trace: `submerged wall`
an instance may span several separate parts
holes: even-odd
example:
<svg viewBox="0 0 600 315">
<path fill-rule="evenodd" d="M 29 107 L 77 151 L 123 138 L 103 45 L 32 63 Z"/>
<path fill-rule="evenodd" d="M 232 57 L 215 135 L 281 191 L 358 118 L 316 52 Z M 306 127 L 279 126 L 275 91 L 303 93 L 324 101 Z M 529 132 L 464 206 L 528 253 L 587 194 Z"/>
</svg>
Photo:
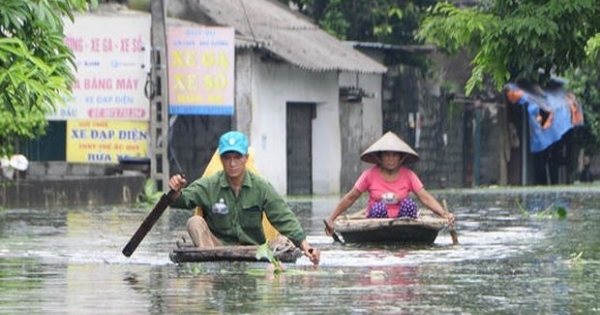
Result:
<svg viewBox="0 0 600 315">
<path fill-rule="evenodd" d="M 63 162 L 47 162 L 43 163 L 31 163 L 30 168 L 24 172 L 20 172 L 15 180 L 0 182 L 0 208 L 56 207 L 97 206 L 111 204 L 133 204 L 142 193 L 146 176 L 143 172 L 132 170 L 124 170 L 113 165 L 109 166 L 99 165 L 75 165 Z"/>
</svg>

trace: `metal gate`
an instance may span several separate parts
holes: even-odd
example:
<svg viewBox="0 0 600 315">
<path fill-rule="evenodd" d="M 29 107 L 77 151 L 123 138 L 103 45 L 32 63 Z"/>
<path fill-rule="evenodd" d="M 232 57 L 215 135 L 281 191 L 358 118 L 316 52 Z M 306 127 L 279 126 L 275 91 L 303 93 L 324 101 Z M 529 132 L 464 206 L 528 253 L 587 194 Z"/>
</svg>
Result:
<svg viewBox="0 0 600 315">
<path fill-rule="evenodd" d="M 287 133 L 286 141 L 287 145 L 287 195 L 312 195 L 312 121 L 315 117 L 316 112 L 315 103 L 287 103 L 286 129 Z"/>
</svg>

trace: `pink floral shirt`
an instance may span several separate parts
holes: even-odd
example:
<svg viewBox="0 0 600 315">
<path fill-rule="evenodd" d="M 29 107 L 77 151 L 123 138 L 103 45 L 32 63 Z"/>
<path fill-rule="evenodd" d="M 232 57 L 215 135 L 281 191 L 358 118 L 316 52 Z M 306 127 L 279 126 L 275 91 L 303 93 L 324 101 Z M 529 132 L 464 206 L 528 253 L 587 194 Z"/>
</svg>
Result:
<svg viewBox="0 0 600 315">
<path fill-rule="evenodd" d="M 399 209 L 399 202 L 408 197 L 410 192 L 417 192 L 423 188 L 423 184 L 415 173 L 411 170 L 402 166 L 399 170 L 399 175 L 394 181 L 388 181 L 382 178 L 380 171 L 378 166 L 373 166 L 363 172 L 356 182 L 354 188 L 361 192 L 369 192 L 368 210 L 375 202 L 382 202 L 387 204 L 388 217 L 397 217 Z"/>
</svg>

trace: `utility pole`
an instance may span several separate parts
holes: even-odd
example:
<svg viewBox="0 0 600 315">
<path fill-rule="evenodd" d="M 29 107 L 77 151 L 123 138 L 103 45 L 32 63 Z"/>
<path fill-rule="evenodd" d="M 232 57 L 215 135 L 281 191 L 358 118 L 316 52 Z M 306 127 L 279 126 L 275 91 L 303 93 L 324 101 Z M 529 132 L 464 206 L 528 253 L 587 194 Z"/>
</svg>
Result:
<svg viewBox="0 0 600 315">
<path fill-rule="evenodd" d="M 151 0 L 151 56 L 152 62 L 150 76 L 151 92 L 147 91 L 150 102 L 150 129 L 151 141 L 150 148 L 151 152 L 150 165 L 151 170 L 150 174 L 150 178 L 157 181 L 157 187 L 162 187 L 162 191 L 168 191 L 169 169 L 169 159 L 168 154 L 169 138 L 168 140 L 169 128 L 168 97 L 167 63 L 166 34 L 166 0 Z"/>
</svg>

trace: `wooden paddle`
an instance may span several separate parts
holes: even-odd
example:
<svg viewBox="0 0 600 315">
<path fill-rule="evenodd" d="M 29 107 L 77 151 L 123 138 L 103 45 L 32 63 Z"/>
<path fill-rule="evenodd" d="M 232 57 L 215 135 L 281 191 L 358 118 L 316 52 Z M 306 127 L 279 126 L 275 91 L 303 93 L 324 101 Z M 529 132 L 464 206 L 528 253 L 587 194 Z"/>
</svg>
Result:
<svg viewBox="0 0 600 315">
<path fill-rule="evenodd" d="M 449 225 L 449 232 L 452 239 L 453 244 L 456 245 L 458 244 L 458 239 L 457 234 L 454 228 L 454 225 Z M 449 212 L 446 200 L 444 199 L 443 198 L 442 203 L 445 210 L 445 211 Z"/>
<path fill-rule="evenodd" d="M 338 234 L 334 230 L 332 234 L 332 239 L 333 237 L 334 242 L 339 242 L 337 243 L 343 244 L 343 242 L 340 238 Z M 328 227 L 327 221 L 324 218 L 323 223 L 324 223 L 326 228 Z"/>
<path fill-rule="evenodd" d="M 130 240 L 123 249 L 122 252 L 126 257 L 130 257 L 147 234 L 169 205 L 173 200 L 174 196 L 176 195 L 176 191 L 172 190 L 162 196 L 148 216 L 145 219 Z"/>
</svg>

